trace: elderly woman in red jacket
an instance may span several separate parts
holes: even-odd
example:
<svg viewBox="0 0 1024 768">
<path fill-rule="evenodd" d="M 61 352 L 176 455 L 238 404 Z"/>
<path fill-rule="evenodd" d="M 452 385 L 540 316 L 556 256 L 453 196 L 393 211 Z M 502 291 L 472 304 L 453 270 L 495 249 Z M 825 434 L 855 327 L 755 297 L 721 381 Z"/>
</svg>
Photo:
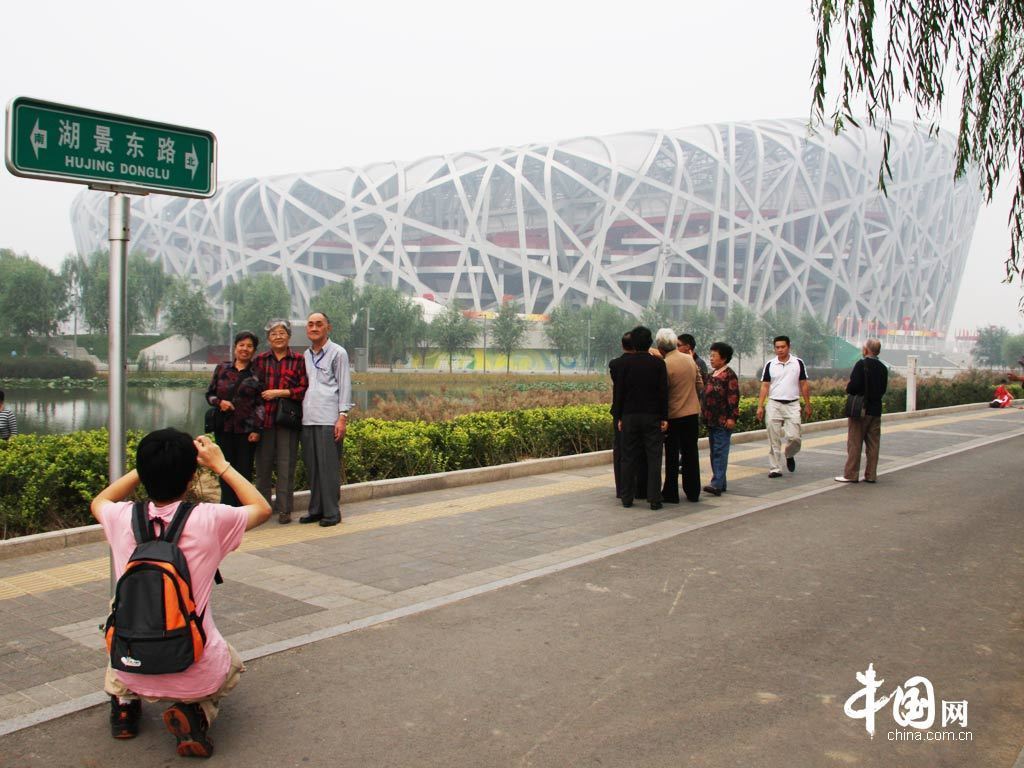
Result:
<svg viewBox="0 0 1024 768">
<path fill-rule="evenodd" d="M 739 416 L 739 387 L 737 374 L 727 366 L 733 355 L 733 348 L 725 342 L 715 342 L 710 346 L 709 363 L 711 368 L 704 389 L 703 419 L 708 431 L 712 477 L 710 483 L 702 490 L 715 496 L 719 496 L 727 490 L 726 473 L 732 434 Z"/>
</svg>

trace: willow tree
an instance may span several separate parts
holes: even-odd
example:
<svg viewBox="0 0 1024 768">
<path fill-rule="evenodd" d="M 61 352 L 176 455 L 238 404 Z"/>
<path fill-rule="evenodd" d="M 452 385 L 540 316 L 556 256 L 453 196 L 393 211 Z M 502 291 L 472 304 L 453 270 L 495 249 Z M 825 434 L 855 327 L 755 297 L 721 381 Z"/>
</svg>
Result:
<svg viewBox="0 0 1024 768">
<path fill-rule="evenodd" d="M 913 102 L 917 119 L 928 121 L 934 133 L 947 94 L 946 77 L 953 73 L 962 95 L 956 158 L 956 177 L 961 178 L 970 164 L 979 168 L 987 203 L 1006 172 L 1016 175 L 1016 187 L 1009 216 L 1011 245 L 1005 264 L 1008 283 L 1016 276 L 1024 278 L 1024 4 L 1018 0 L 812 0 L 812 12 L 817 23 L 816 54 L 812 77 L 814 89 L 812 116 L 817 123 L 829 119 L 837 134 L 846 123 L 857 125 L 856 115 L 866 115 L 867 124 L 883 129 L 885 137 L 879 179 L 882 188 L 889 174 L 888 155 L 893 106 L 907 98 Z M 827 97 L 826 79 L 839 83 L 837 96 Z M 833 35 L 841 40 L 841 51 L 832 51 Z M 827 78 L 835 65 L 841 70 L 839 78 Z"/>
</svg>

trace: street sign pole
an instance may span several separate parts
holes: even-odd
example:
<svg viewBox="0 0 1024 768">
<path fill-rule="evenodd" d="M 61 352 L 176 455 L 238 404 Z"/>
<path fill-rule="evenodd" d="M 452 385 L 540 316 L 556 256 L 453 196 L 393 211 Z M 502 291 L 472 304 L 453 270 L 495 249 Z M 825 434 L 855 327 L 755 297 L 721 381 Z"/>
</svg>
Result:
<svg viewBox="0 0 1024 768">
<path fill-rule="evenodd" d="M 118 480 L 125 472 L 126 278 L 127 253 L 130 236 L 130 207 L 128 195 L 156 193 L 208 199 L 216 192 L 216 138 L 212 132 L 129 117 L 19 96 L 9 102 L 6 112 L 5 165 L 12 174 L 22 177 L 85 184 L 92 189 L 114 192 L 109 202 L 109 282 L 108 363 L 109 367 L 108 466 L 110 483 Z M 111 589 L 114 584 L 111 562 Z"/>
<path fill-rule="evenodd" d="M 108 353 L 109 375 L 108 393 L 109 413 L 109 474 L 111 482 L 125 473 L 125 367 L 126 295 L 126 267 L 128 243 L 130 239 L 130 208 L 128 195 L 116 193 L 109 198 L 109 284 Z"/>
</svg>

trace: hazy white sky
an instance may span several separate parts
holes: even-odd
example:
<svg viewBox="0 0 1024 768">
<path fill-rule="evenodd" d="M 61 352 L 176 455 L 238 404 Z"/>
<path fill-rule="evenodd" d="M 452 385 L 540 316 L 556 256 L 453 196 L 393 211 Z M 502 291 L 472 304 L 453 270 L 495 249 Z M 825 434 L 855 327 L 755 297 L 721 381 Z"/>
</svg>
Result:
<svg viewBox="0 0 1024 768">
<path fill-rule="evenodd" d="M 502 2 L 442 0 L 425 3 L 250 2 L 181 0 L 173 4 L 55 0 L 44 4 L 6 4 L 0 14 L 5 32 L 0 52 L 0 101 L 22 95 L 215 131 L 219 142 L 219 177 L 224 180 L 420 157 L 430 154 L 649 128 L 670 128 L 710 122 L 808 116 L 815 29 L 805 0 L 719 0 L 715 2 L 640 0 L 607 4 L 579 0 Z M 55 267 L 74 247 L 68 209 L 80 186 L 16 178 L 0 170 L 0 244 Z M 1004 190 L 979 218 L 952 328 L 994 323 L 1024 331 L 1017 305 L 1021 287 L 1000 285 L 1008 243 L 1009 190 Z M 957 115 L 950 109 L 942 124 L 955 129 Z"/>
</svg>

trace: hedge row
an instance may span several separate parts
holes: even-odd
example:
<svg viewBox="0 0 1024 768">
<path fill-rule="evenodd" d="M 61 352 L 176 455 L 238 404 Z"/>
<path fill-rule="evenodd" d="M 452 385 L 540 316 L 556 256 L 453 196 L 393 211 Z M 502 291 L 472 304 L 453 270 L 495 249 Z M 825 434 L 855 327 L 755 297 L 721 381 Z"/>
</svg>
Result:
<svg viewBox="0 0 1024 768">
<path fill-rule="evenodd" d="M 355 421 L 348 427 L 344 458 L 346 482 L 350 483 L 455 470 L 608 449 L 613 443 L 612 419 L 605 404 L 475 413 L 436 423 L 390 421 L 368 418 Z M 87 502 L 107 484 L 108 433 L 104 429 L 57 436 L 22 435 L 0 443 L 0 532 L 2 538 L 92 523 Z M 841 418 L 845 398 L 841 395 L 813 397 L 812 421 Z M 763 428 L 755 419 L 756 398 L 741 398 L 738 432 Z M 128 433 L 126 453 L 131 468 L 141 432 Z M 300 460 L 295 487 L 306 488 L 306 472 Z M 919 405 L 931 395 L 918 391 Z M 972 401 L 987 400 L 990 392 Z"/>
<path fill-rule="evenodd" d="M 0 379 L 90 379 L 96 376 L 96 369 L 92 362 L 85 360 L 80 360 L 55 356 L 35 357 L 14 357 L 0 358 Z"/>
</svg>

